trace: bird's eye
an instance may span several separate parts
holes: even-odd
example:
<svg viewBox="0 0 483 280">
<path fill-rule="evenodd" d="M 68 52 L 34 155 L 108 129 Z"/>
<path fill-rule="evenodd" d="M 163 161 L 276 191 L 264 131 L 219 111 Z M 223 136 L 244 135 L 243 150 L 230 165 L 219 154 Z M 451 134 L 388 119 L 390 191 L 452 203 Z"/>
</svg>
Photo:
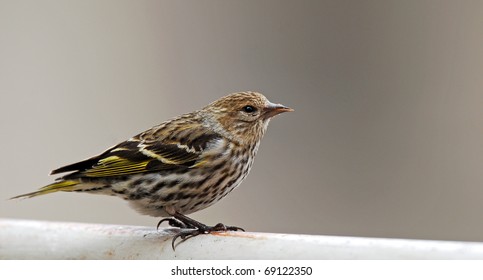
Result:
<svg viewBox="0 0 483 280">
<path fill-rule="evenodd" d="M 241 109 L 245 112 L 248 113 L 252 113 L 256 112 L 256 108 L 252 106 L 248 105 L 246 106 L 245 106 Z"/>
</svg>

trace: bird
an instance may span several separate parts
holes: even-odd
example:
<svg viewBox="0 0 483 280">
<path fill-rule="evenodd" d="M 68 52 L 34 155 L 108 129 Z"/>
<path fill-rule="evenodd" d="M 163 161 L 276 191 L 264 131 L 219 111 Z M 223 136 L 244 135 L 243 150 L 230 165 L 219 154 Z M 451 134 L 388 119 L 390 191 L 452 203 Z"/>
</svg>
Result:
<svg viewBox="0 0 483 280">
<path fill-rule="evenodd" d="M 240 185 L 250 172 L 261 141 L 272 118 L 281 113 L 294 111 L 291 108 L 271 102 L 259 92 L 246 91 L 233 93 L 218 99 L 201 109 L 172 118 L 108 149 L 98 155 L 51 171 L 50 175 L 66 174 L 57 178 L 54 182 L 35 191 L 11 198 L 29 198 L 56 192 L 76 192 L 117 196 L 127 201 L 139 213 L 156 217 L 166 217 L 158 222 L 157 229 L 163 221 L 174 227 L 184 229 L 174 236 L 172 243 L 173 251 L 177 237 L 183 239 L 217 231 L 235 231 L 244 229 L 234 226 L 225 226 L 222 222 L 210 227 L 187 216 L 214 204 Z"/>
</svg>

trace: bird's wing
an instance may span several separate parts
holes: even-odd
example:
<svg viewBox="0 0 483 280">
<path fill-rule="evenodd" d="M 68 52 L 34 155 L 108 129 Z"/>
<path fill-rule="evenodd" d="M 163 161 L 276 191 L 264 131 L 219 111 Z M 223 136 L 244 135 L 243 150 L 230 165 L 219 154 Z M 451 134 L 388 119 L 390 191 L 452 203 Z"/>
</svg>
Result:
<svg viewBox="0 0 483 280">
<path fill-rule="evenodd" d="M 82 177 L 90 177 L 95 178 L 120 176 L 166 170 L 186 169 L 196 164 L 198 160 L 201 160 L 202 154 L 209 144 L 221 138 L 219 134 L 214 133 L 201 126 L 197 126 L 196 128 L 190 127 L 189 131 L 185 131 L 185 133 L 180 133 L 165 135 L 149 130 L 111 148 L 99 155 L 80 162 L 59 168 L 50 173 L 55 174 L 67 172 L 74 172 L 63 177 L 63 179 L 70 179 Z"/>
</svg>

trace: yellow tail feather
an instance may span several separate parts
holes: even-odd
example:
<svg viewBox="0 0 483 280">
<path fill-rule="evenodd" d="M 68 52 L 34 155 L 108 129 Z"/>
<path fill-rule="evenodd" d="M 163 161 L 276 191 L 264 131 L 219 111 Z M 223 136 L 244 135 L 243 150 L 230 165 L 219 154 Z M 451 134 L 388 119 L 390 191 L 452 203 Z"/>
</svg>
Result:
<svg viewBox="0 0 483 280">
<path fill-rule="evenodd" d="M 62 181 L 53 183 L 48 185 L 41 188 L 37 191 L 12 197 L 11 199 L 24 198 L 29 198 L 37 196 L 51 193 L 59 191 L 71 191 L 75 189 L 75 186 L 79 184 L 81 182 L 70 180 L 65 180 L 67 181 Z"/>
</svg>

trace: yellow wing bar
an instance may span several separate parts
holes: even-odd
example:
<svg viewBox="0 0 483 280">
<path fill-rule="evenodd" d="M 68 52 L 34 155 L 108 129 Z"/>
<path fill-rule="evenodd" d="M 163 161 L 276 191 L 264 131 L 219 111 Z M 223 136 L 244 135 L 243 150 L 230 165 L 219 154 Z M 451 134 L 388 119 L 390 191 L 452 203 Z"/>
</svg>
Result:
<svg viewBox="0 0 483 280">
<path fill-rule="evenodd" d="M 116 156 L 109 156 L 109 157 L 102 159 L 94 166 L 90 169 L 86 170 L 82 172 L 85 176 L 90 177 L 104 177 L 119 176 L 131 174 L 140 173 L 146 171 L 146 167 L 151 160 L 148 160 L 140 162 L 135 162 Z"/>
</svg>

